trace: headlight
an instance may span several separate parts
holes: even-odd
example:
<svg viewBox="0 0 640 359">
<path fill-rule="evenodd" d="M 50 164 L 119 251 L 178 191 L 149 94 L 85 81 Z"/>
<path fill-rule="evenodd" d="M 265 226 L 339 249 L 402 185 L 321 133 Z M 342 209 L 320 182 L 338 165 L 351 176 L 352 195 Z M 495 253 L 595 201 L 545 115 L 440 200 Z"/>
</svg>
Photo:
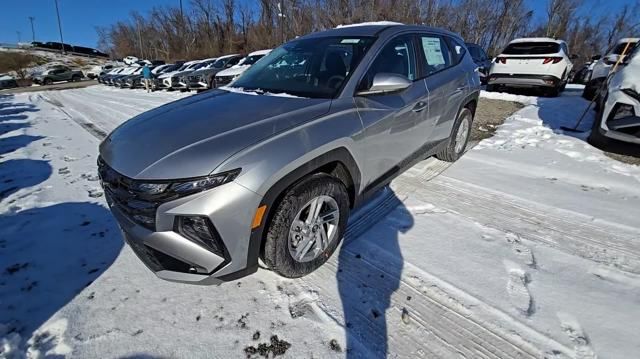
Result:
<svg viewBox="0 0 640 359">
<path fill-rule="evenodd" d="M 182 196 L 199 192 L 219 186 L 232 181 L 239 175 L 241 168 L 229 171 L 218 174 L 186 180 L 181 180 L 162 182 L 141 182 L 135 181 L 130 188 L 134 191 L 139 193 L 144 196 L 150 196 L 162 194 L 166 192 L 175 194 Z"/>
</svg>

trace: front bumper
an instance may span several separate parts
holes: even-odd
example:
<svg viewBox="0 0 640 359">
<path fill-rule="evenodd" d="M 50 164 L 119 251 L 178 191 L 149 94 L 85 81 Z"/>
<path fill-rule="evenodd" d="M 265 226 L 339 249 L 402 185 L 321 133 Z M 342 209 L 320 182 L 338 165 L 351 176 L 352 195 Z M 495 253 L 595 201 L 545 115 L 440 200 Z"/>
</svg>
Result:
<svg viewBox="0 0 640 359">
<path fill-rule="evenodd" d="M 253 217 L 261 199 L 259 195 L 234 182 L 230 182 L 219 187 L 161 204 L 156 209 L 154 230 L 137 223 L 122 208 L 120 203 L 114 200 L 110 191 L 105 188 L 105 193 L 110 207 L 122 230 L 125 240 L 144 264 L 160 278 L 176 282 L 204 285 L 218 284 L 236 278 L 238 273 L 251 273 L 257 269 L 257 263 L 249 263 L 251 228 Z M 177 226 L 179 217 L 206 217 L 212 226 L 217 238 L 225 249 L 221 255 L 183 236 Z"/>
<path fill-rule="evenodd" d="M 534 87 L 558 87 L 562 80 L 552 75 L 534 75 L 493 73 L 488 76 L 487 84 L 491 85 L 495 85 L 513 87 L 531 88 Z"/>
<path fill-rule="evenodd" d="M 640 144 L 640 101 L 637 100 L 619 90 L 609 92 L 603 108 L 602 117 L 600 124 L 599 131 L 603 136 L 617 140 L 636 144 Z M 625 116 L 617 119 L 613 119 L 621 105 L 631 106 L 633 109 L 633 114 L 629 116 Z"/>
</svg>

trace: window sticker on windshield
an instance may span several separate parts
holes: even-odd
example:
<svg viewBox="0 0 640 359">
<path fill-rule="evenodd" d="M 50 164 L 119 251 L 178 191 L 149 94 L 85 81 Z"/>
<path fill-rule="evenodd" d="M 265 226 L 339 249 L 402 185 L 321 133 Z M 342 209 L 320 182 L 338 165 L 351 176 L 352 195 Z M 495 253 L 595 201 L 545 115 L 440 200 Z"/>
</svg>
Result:
<svg viewBox="0 0 640 359">
<path fill-rule="evenodd" d="M 440 65 L 444 65 L 445 61 L 442 53 L 440 43 L 440 39 L 438 38 L 422 37 L 422 44 L 425 56 L 429 65 L 435 66 Z"/>
<path fill-rule="evenodd" d="M 356 44 L 360 42 L 360 39 L 342 39 L 340 43 L 343 44 Z"/>
</svg>

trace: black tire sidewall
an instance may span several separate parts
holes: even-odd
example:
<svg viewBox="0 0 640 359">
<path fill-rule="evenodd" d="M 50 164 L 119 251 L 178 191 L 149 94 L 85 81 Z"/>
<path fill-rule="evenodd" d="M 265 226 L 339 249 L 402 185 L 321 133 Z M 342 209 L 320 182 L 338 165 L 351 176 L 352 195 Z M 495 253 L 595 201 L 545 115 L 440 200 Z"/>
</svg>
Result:
<svg viewBox="0 0 640 359">
<path fill-rule="evenodd" d="M 349 198 L 344 184 L 337 179 L 326 174 L 320 173 L 307 177 L 289 189 L 279 203 L 272 218 L 268 224 L 263 255 L 263 260 L 272 270 L 285 277 L 292 278 L 302 277 L 314 271 L 328 260 L 340 243 L 345 232 L 349 214 Z M 325 251 L 312 261 L 302 263 L 295 260 L 289 252 L 289 231 L 291 224 L 302 207 L 315 197 L 325 195 L 332 197 L 337 203 L 340 211 L 340 215 L 336 237 Z"/>
<path fill-rule="evenodd" d="M 450 162 L 453 162 L 460 158 L 464 152 L 471 136 L 473 124 L 473 113 L 468 107 L 463 107 L 458 113 L 450 138 L 444 151 L 435 156 L 439 159 Z M 469 127 L 463 150 L 458 154 L 455 150 L 456 142 L 456 138 L 457 134 L 460 129 L 460 125 L 463 118 L 467 113 L 469 117 Z"/>
</svg>

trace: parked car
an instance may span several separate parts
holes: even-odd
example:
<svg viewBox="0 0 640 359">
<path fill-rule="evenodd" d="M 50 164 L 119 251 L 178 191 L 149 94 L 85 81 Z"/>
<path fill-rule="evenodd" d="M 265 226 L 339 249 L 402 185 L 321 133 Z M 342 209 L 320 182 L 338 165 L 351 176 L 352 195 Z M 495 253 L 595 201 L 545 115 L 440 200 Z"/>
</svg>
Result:
<svg viewBox="0 0 640 359">
<path fill-rule="evenodd" d="M 90 79 L 97 79 L 100 75 L 100 74 L 110 70 L 116 67 L 116 65 L 114 64 L 106 64 L 104 65 L 98 65 L 93 67 L 86 73 L 86 77 Z"/>
<path fill-rule="evenodd" d="M 253 52 L 249 54 L 241 60 L 235 65 L 221 71 L 216 74 L 214 79 L 216 87 L 225 86 L 229 84 L 260 59 L 267 55 L 272 49 L 266 49 Z"/>
<path fill-rule="evenodd" d="M 127 56 L 122 59 L 122 61 L 127 65 L 132 65 L 140 61 L 140 59 L 134 56 Z"/>
<path fill-rule="evenodd" d="M 98 169 L 108 204 L 123 231 L 123 236 L 140 259 L 160 278 L 184 283 L 215 284 L 255 272 L 259 256 L 272 271 L 286 277 L 298 277 L 308 274 L 326 262 L 343 238 L 350 211 L 416 162 L 433 155 L 445 161 L 456 161 L 465 151 L 480 90 L 476 66 L 459 36 L 444 30 L 420 26 L 390 25 L 372 25 L 339 28 L 303 36 L 280 46 L 246 71 L 233 85 L 186 98 L 136 116 L 118 127 L 100 144 Z"/>
<path fill-rule="evenodd" d="M 577 57 L 569 55 L 566 41 L 548 38 L 522 38 L 511 41 L 491 65 L 488 81 L 487 90 L 491 91 L 503 87 L 530 88 L 542 89 L 548 96 L 556 96 L 564 89 L 573 66 L 571 59 Z"/>
<path fill-rule="evenodd" d="M 164 68 L 154 73 L 152 72 L 151 86 L 151 90 L 154 91 L 159 90 L 162 80 L 159 78 L 172 72 L 174 72 L 182 67 L 186 63 L 183 61 L 178 61 L 173 64 L 169 64 Z"/>
<path fill-rule="evenodd" d="M 594 65 L 591 72 L 591 75 L 583 91 L 583 96 L 585 99 L 592 100 L 596 96 L 598 91 L 602 86 L 608 75 L 612 67 L 618 60 L 620 58 L 624 59 L 625 55 L 624 50 L 630 51 L 639 40 L 640 42 L 640 38 L 623 38 L 607 51 L 606 55 L 598 60 Z"/>
<path fill-rule="evenodd" d="M 491 65 L 491 59 L 486 53 L 482 47 L 476 44 L 470 43 L 466 43 L 467 48 L 471 54 L 472 58 L 478 67 L 478 71 L 482 85 L 487 82 L 487 78 Z"/>
<path fill-rule="evenodd" d="M 0 74 L 0 89 L 6 89 L 18 87 L 18 84 L 16 80 L 11 76 L 4 74 Z"/>
<path fill-rule="evenodd" d="M 138 79 L 138 80 L 142 77 L 143 67 L 137 67 L 131 74 L 122 77 L 117 80 L 115 85 L 120 88 L 131 88 L 136 79 Z"/>
<path fill-rule="evenodd" d="M 598 113 L 594 122 L 590 140 L 597 142 L 601 136 L 612 139 L 636 144 L 640 144 L 640 44 L 636 44 L 615 73 L 611 74 L 606 91 L 602 94 L 602 98 Z"/>
<path fill-rule="evenodd" d="M 242 60 L 243 56 L 238 54 L 232 54 L 219 57 L 214 64 L 206 68 L 195 71 L 189 75 L 188 81 L 190 82 L 188 86 L 190 90 L 204 90 L 214 88 L 214 78 L 217 73 L 227 68 L 229 68 L 237 64 Z"/>
<path fill-rule="evenodd" d="M 78 70 L 73 70 L 65 66 L 56 66 L 56 67 L 48 69 L 37 75 L 32 78 L 32 81 L 37 84 L 49 85 L 55 82 L 59 82 L 63 81 L 72 82 L 70 81 L 76 82 L 81 80 L 84 76 L 83 72 Z"/>
<path fill-rule="evenodd" d="M 108 79 L 107 84 L 107 85 L 114 86 L 118 86 L 118 83 L 119 85 L 121 79 L 133 74 L 139 67 L 134 67 L 128 66 L 130 67 L 125 67 L 122 71 L 117 74 L 115 74 Z"/>
<path fill-rule="evenodd" d="M 198 63 L 189 69 L 175 75 L 179 81 L 174 86 L 174 88 L 183 92 L 189 91 L 189 82 L 188 77 L 194 72 L 198 70 L 208 68 L 214 65 L 217 60 L 216 58 L 212 58 L 203 60 Z"/>
<path fill-rule="evenodd" d="M 180 74 L 185 73 L 191 72 L 191 69 L 197 65 L 201 60 L 196 60 L 192 61 L 186 62 L 179 68 L 171 72 L 165 73 L 158 77 L 157 89 L 174 90 L 174 86 L 178 85 L 179 78 Z"/>
<path fill-rule="evenodd" d="M 109 83 L 111 77 L 116 75 L 125 70 L 127 68 L 125 67 L 119 67 L 111 69 L 111 70 L 101 74 L 98 78 L 98 82 L 104 84 L 108 84 L 108 81 Z"/>
</svg>

